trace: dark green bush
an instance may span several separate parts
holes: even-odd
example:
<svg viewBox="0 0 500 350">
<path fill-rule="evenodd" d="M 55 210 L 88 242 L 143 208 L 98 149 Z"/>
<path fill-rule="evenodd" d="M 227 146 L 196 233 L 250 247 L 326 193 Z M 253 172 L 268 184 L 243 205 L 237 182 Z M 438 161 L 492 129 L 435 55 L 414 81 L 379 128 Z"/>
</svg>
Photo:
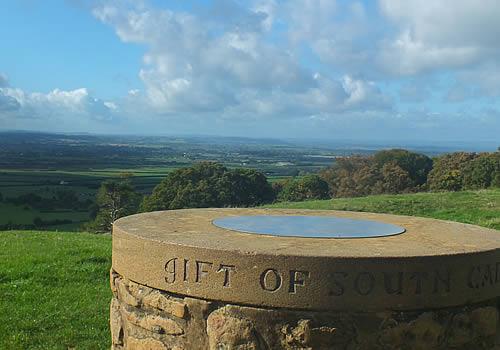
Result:
<svg viewBox="0 0 500 350">
<path fill-rule="evenodd" d="M 178 169 L 168 174 L 166 178 L 158 185 L 154 189 L 151 195 L 144 198 L 141 207 L 141 211 L 149 211 L 188 208 L 219 207 L 243 207 L 254 206 L 273 201 L 274 197 L 273 189 L 263 174 L 252 169 L 238 169 L 230 170 L 220 164 L 212 162 L 201 162 L 190 167 Z"/>
<path fill-rule="evenodd" d="M 317 175 L 306 175 L 306 176 L 294 179 L 283 184 L 283 187 L 278 196 L 278 200 L 283 201 L 300 201 L 318 199 L 325 199 L 329 198 L 329 191 L 328 184 L 321 178 Z"/>
</svg>

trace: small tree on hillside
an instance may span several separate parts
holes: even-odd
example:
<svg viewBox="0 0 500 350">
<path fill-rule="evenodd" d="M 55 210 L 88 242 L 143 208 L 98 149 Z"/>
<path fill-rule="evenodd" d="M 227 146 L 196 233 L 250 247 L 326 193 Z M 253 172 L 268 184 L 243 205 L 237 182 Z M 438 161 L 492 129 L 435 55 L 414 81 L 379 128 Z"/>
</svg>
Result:
<svg viewBox="0 0 500 350">
<path fill-rule="evenodd" d="M 245 207 L 257 205 L 273 201 L 274 195 L 273 189 L 263 174 L 251 169 L 238 169 L 230 170 L 220 164 L 212 162 L 200 162 L 190 167 L 178 169 L 169 173 L 165 179 L 153 189 L 151 196 L 145 197 L 141 205 L 141 211 L 165 210 L 187 208 L 226 207 Z"/>
<path fill-rule="evenodd" d="M 408 173 L 408 172 L 395 163 L 390 162 L 383 165 L 381 172 L 383 179 L 382 181 L 383 193 L 397 194 L 400 193 L 408 192 L 412 187 L 413 182 Z"/>
<path fill-rule="evenodd" d="M 358 184 L 355 178 L 362 168 L 364 172 L 368 172 L 372 164 L 371 158 L 359 156 L 353 156 L 351 157 L 338 158 L 332 166 L 321 171 L 319 175 L 324 181 L 326 181 L 329 187 L 331 197 L 351 197 L 363 195 L 363 194 L 359 192 Z"/>
<path fill-rule="evenodd" d="M 422 154 L 412 152 L 402 149 L 392 149 L 390 150 L 385 150 L 377 152 L 373 157 L 376 164 L 382 169 L 387 164 L 392 163 L 391 167 L 396 166 L 406 172 L 410 180 L 406 187 L 416 187 L 424 185 L 427 181 L 428 174 L 432 170 L 433 164 L 432 159 Z"/>
<path fill-rule="evenodd" d="M 500 153 L 483 153 L 478 155 L 478 157 L 467 163 L 468 164 L 464 167 L 463 176 L 464 189 L 483 189 L 492 186 L 496 187 L 500 173 Z"/>
<path fill-rule="evenodd" d="M 232 206 L 243 207 L 255 206 L 267 203 L 272 202 L 275 198 L 273 189 L 264 174 L 253 169 L 247 169 L 239 168 L 228 171 L 224 174 L 224 178 L 221 183 L 226 190 L 226 197 L 221 199 L 225 204 L 227 203 Z"/>
<path fill-rule="evenodd" d="M 306 176 L 289 181 L 285 183 L 279 195 L 279 201 L 299 201 L 321 199 L 325 199 L 329 198 L 329 189 L 327 183 L 317 175 L 306 175 Z"/>
<path fill-rule="evenodd" d="M 428 188 L 434 191 L 459 191 L 463 189 L 464 183 L 464 172 L 469 162 L 470 162 L 479 156 L 475 153 L 459 152 L 446 154 L 435 159 L 433 168 L 428 177 Z"/>
<path fill-rule="evenodd" d="M 140 200 L 140 195 L 136 193 L 131 183 L 127 178 L 122 180 L 107 180 L 102 183 L 97 193 L 96 198 L 97 212 L 96 217 L 92 223 L 87 227 L 94 232 L 110 232 L 112 227 L 113 222 L 120 218 L 137 212 L 138 207 Z"/>
</svg>

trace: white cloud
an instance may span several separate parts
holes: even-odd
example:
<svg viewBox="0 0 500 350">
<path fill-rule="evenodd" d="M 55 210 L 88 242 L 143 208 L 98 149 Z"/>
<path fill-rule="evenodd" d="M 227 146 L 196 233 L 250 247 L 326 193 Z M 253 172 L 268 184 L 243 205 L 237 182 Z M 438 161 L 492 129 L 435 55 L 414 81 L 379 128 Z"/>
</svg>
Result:
<svg viewBox="0 0 500 350">
<path fill-rule="evenodd" d="M 121 42 L 138 44 L 145 51 L 137 73 L 143 85 L 114 100 L 100 100 L 85 89 L 66 91 L 56 89 L 48 93 L 33 93 L 10 87 L 5 76 L 0 74 L 0 121 L 30 119 L 30 123 L 47 120 L 53 125 L 80 125 L 84 130 L 89 125 L 112 120 L 140 126 L 144 130 L 156 130 L 158 125 L 165 125 L 169 131 L 204 132 L 200 128 L 230 128 L 234 131 L 259 126 L 269 132 L 287 133 L 288 127 L 299 133 L 309 128 L 325 133 L 362 130 L 369 136 L 376 129 L 385 134 L 404 134 L 403 130 L 450 130 L 458 124 L 468 131 L 467 122 L 478 128 L 488 124 L 490 132 L 497 112 L 481 111 L 485 104 L 496 107 L 500 89 L 500 48 L 497 43 L 500 32 L 500 7 L 496 0 L 485 0 L 479 5 L 473 0 L 444 0 L 429 2 L 418 0 L 379 0 L 376 10 L 366 1 L 306 0 L 275 0 L 216 0 L 192 6 L 179 5 L 169 9 L 152 7 L 153 2 L 125 0 L 102 0 L 92 11 L 95 18 L 113 28 Z M 451 104 L 467 100 L 478 102 L 473 107 L 457 112 L 463 105 Z M 168 7 L 170 2 L 154 2 L 160 6 Z"/>
<path fill-rule="evenodd" d="M 215 1 L 214 7 L 202 13 L 187 13 L 155 9 L 144 6 L 127 6 L 107 5 L 95 8 L 93 12 L 98 19 L 112 26 L 122 41 L 145 44 L 147 48 L 142 69 L 139 73 L 145 87 L 143 96 L 135 92 L 129 93 L 129 97 L 137 97 L 157 114 L 170 116 L 180 113 L 187 116 L 214 115 L 224 118 L 240 118 L 244 116 L 255 118 L 262 116 L 280 118 L 291 116 L 307 117 L 312 114 L 325 113 L 340 113 L 356 109 L 386 109 L 388 101 L 374 83 L 348 77 L 337 80 L 326 77 L 315 79 L 315 73 L 301 63 L 293 51 L 268 37 L 281 6 L 286 6 L 292 16 L 305 25 L 294 32 L 295 40 L 305 39 L 328 22 L 329 15 L 337 9 L 333 1 L 301 1 L 291 7 L 269 0 L 258 0 L 247 8 L 229 0 Z M 358 16 L 363 16 L 364 9 L 360 5 L 352 7 Z M 314 20 L 318 5 L 321 16 L 320 22 Z M 300 20 L 305 16 L 307 21 Z"/>
<path fill-rule="evenodd" d="M 392 38 L 385 38 L 381 44 L 378 58 L 379 62 L 386 70 L 395 74 L 410 75 L 442 68 L 456 68 L 465 67 L 472 64 L 478 64 L 500 58 L 500 49 L 498 45 L 498 38 L 500 34 L 500 7 L 497 0 L 484 0 L 479 3 L 474 0 L 451 0 L 431 1 L 409 0 L 380 0 L 380 9 L 384 16 L 396 26 L 398 33 Z"/>
<path fill-rule="evenodd" d="M 116 109 L 114 103 L 108 103 L 98 99 L 90 95 L 87 89 L 84 88 L 68 91 L 56 89 L 48 93 L 42 93 L 36 92 L 32 93 L 26 92 L 18 88 L 0 88 L 0 111 L 4 112 L 3 118 L 12 122 L 21 119 L 39 120 L 47 126 L 56 124 L 60 122 L 65 123 L 74 123 L 74 125 L 83 124 L 93 121 L 104 121 L 111 120 L 113 116 L 112 112 Z"/>
<path fill-rule="evenodd" d="M 4 95 L 3 89 L 0 89 L 0 112 L 10 112 L 18 110 L 21 106 L 19 102 L 13 97 L 9 95 L 5 94 Z"/>
<path fill-rule="evenodd" d="M 332 0 L 291 0 L 283 7 L 281 12 L 282 20 L 287 23 L 290 42 L 297 50 L 301 50 L 304 46 L 309 47 L 317 58 L 331 69 L 336 70 L 342 74 L 370 76 L 376 76 L 376 68 L 373 64 L 373 56 L 375 56 L 376 42 L 380 39 L 381 27 L 376 18 L 368 16 L 367 11 L 363 3 L 358 1 L 344 2 L 339 2 Z"/>
</svg>

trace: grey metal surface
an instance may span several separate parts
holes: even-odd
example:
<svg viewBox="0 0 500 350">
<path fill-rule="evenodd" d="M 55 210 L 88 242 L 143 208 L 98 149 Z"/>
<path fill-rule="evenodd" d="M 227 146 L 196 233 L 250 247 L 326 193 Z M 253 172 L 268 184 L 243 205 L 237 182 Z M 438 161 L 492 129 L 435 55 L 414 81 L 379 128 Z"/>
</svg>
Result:
<svg viewBox="0 0 500 350">
<path fill-rule="evenodd" d="M 352 219 L 329 216 L 237 216 L 214 219 L 213 224 L 222 228 L 248 233 L 278 236 L 320 238 L 360 238 L 379 237 L 395 235 L 403 233 L 405 229 L 399 226 L 371 220 Z"/>
</svg>

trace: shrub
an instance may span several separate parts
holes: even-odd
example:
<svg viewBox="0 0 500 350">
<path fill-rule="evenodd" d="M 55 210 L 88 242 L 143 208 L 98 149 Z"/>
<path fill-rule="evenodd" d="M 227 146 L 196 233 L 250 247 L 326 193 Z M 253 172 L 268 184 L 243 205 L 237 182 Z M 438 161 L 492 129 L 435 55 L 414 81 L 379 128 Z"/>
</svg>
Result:
<svg viewBox="0 0 500 350">
<path fill-rule="evenodd" d="M 319 199 L 325 199 L 329 198 L 329 191 L 328 184 L 321 178 L 317 175 L 306 175 L 306 176 L 289 181 L 284 184 L 278 198 L 281 201 L 299 201 Z"/>
<path fill-rule="evenodd" d="M 458 152 L 446 154 L 435 159 L 434 162 L 433 168 L 429 174 L 428 179 L 428 186 L 430 190 L 437 191 L 458 191 L 463 189 L 464 181 L 464 170 L 468 163 L 475 159 L 478 155 L 476 153 Z"/>
<path fill-rule="evenodd" d="M 488 153 L 475 153 L 457 152 L 455 153 L 447 154 L 436 159 L 434 167 L 429 176 L 428 184 L 431 190 L 456 191 L 467 189 L 482 189 L 494 186 L 499 186 L 500 178 L 500 152 Z"/>
<path fill-rule="evenodd" d="M 168 174 L 166 178 L 158 185 L 154 189 L 151 195 L 144 198 L 141 207 L 141 211 L 149 211 L 188 208 L 245 206 L 253 206 L 273 201 L 274 197 L 273 189 L 263 174 L 251 169 L 241 169 L 229 170 L 220 164 L 212 162 L 201 162 L 190 167 L 178 169 Z"/>
<path fill-rule="evenodd" d="M 464 189 L 482 189 L 487 188 L 496 184 L 498 180 L 500 172 L 500 153 L 482 153 L 475 158 L 464 165 L 463 174 L 463 185 Z"/>
<path fill-rule="evenodd" d="M 406 183 L 406 189 L 424 185 L 427 181 L 428 174 L 432 170 L 433 164 L 432 159 L 422 154 L 416 153 L 401 149 L 394 149 L 390 150 L 385 150 L 377 152 L 374 156 L 374 161 L 380 169 L 385 165 L 391 163 L 391 167 L 397 166 L 405 172 L 410 180 L 410 182 Z"/>
<path fill-rule="evenodd" d="M 366 157 L 355 156 L 351 157 L 337 159 L 334 165 L 321 172 L 320 176 L 328 183 L 331 197 L 352 197 L 386 193 L 398 193 L 411 192 L 420 190 L 425 186 L 429 172 L 432 168 L 432 161 L 428 156 L 399 149 L 378 151 L 374 156 Z"/>
</svg>

